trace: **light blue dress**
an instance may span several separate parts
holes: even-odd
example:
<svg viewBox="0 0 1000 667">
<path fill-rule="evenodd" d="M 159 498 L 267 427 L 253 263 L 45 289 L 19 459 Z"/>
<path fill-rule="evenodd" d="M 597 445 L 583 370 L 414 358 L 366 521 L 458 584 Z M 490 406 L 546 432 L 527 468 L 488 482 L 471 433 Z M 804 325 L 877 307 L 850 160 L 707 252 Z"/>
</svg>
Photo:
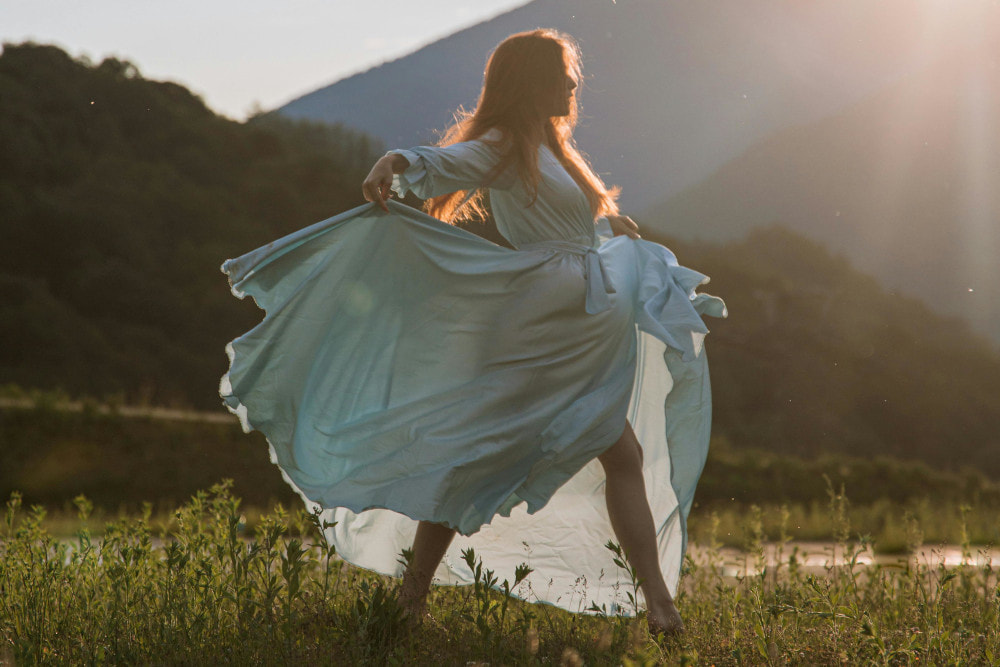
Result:
<svg viewBox="0 0 1000 667">
<path fill-rule="evenodd" d="M 512 580 L 515 566 L 527 562 L 535 571 L 516 594 L 579 612 L 595 602 L 612 610 L 624 602 L 626 585 L 604 544 L 614 538 L 606 511 L 603 470 L 595 458 L 618 439 L 628 418 L 644 448 L 644 471 L 667 586 L 675 591 L 686 543 L 685 521 L 707 452 L 712 409 L 701 315 L 726 316 L 721 300 L 694 291 L 707 277 L 678 265 L 670 250 L 649 241 L 611 236 L 606 219 L 596 228 L 585 196 L 547 147 L 538 150 L 542 180 L 534 204 L 512 170 L 490 183 L 490 200 L 498 228 L 517 250 L 502 247 L 391 200 L 388 213 L 369 203 L 303 229 L 222 265 L 236 296 L 251 295 L 266 314 L 261 323 L 226 347 L 231 364 L 219 391 L 245 428 L 263 432 L 287 482 L 333 526 L 325 534 L 345 560 L 382 573 L 400 575 L 400 552 L 411 545 L 418 519 L 441 522 L 460 531 L 435 575 L 437 583 L 461 584 L 473 581 L 460 552 L 473 546 L 489 568 Z M 501 154 L 487 141 L 397 151 L 411 163 L 393 187 L 425 198 L 481 186 Z"/>
</svg>

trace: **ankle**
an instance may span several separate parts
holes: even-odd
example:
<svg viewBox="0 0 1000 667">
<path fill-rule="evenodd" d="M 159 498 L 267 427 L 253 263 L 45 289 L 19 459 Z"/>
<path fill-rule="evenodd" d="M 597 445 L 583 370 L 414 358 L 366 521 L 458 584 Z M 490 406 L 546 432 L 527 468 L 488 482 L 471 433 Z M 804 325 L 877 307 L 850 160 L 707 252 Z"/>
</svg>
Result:
<svg viewBox="0 0 1000 667">
<path fill-rule="evenodd" d="M 655 603 L 647 602 L 647 613 L 651 616 L 660 616 L 673 615 L 679 613 L 675 603 L 671 600 L 666 600 Z"/>
<path fill-rule="evenodd" d="M 397 598 L 399 605 L 409 612 L 421 612 L 426 606 L 426 602 L 429 590 L 425 588 L 423 589 L 404 579 L 397 592 Z"/>
<path fill-rule="evenodd" d="M 645 598 L 647 607 L 651 610 L 662 610 L 677 609 L 672 597 L 664 582 L 657 586 L 649 586 L 643 588 L 643 594 Z"/>
</svg>

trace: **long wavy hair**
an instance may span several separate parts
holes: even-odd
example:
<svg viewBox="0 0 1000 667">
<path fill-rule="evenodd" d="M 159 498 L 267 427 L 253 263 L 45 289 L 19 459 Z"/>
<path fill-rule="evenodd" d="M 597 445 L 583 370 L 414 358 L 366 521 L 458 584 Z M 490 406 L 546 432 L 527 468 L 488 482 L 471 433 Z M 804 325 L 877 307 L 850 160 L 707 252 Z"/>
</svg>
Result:
<svg viewBox="0 0 1000 667">
<path fill-rule="evenodd" d="M 514 34 L 502 41 L 491 54 L 486 64 L 483 87 L 473 112 L 457 110 L 453 124 L 446 130 L 438 144 L 444 146 L 479 138 L 492 128 L 500 129 L 501 137 L 492 143 L 502 150 L 502 158 L 486 177 L 486 185 L 513 164 L 534 204 L 541 176 L 538 164 L 538 151 L 542 142 L 546 144 L 585 194 L 594 217 L 617 213 L 618 187 L 608 188 L 594 171 L 576 146 L 572 134 L 578 119 L 577 87 L 573 91 L 567 116 L 548 115 L 566 93 L 565 78 L 568 74 L 581 82 L 580 50 L 572 37 L 553 29 L 538 29 Z M 460 191 L 426 200 L 424 209 L 431 215 L 449 223 L 486 215 L 481 189 L 463 205 L 467 191 Z"/>
</svg>

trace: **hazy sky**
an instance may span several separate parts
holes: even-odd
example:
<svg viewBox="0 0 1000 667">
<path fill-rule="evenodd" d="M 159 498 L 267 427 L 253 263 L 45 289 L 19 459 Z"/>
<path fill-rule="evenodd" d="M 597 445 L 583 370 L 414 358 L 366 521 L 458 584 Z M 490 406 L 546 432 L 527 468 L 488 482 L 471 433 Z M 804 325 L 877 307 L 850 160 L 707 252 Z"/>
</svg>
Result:
<svg viewBox="0 0 1000 667">
<path fill-rule="evenodd" d="M 75 56 L 86 55 L 96 61 L 110 54 L 132 61 L 147 78 L 168 79 L 182 83 L 201 95 L 214 110 L 241 120 L 255 102 L 268 109 L 358 71 L 405 54 L 436 39 L 520 5 L 528 0 L 283 0 L 158 0 L 0 0 L 0 41 L 19 42 L 27 39 L 59 45 Z"/>
</svg>

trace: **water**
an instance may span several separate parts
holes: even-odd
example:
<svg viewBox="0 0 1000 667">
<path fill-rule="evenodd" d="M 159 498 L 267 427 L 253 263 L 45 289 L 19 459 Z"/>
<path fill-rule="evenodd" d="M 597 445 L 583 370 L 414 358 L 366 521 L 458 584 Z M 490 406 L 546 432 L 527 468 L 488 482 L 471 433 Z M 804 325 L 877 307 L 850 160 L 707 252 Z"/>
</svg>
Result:
<svg viewBox="0 0 1000 667">
<path fill-rule="evenodd" d="M 876 554 L 869 548 L 858 554 L 856 562 L 860 566 L 878 565 L 892 567 L 905 567 L 909 564 L 935 569 L 943 566 L 949 568 L 965 565 L 980 567 L 1000 563 L 1000 548 L 973 546 L 965 555 L 960 545 L 926 545 L 913 554 Z M 764 564 L 768 569 L 780 565 L 787 567 L 792 556 L 804 571 L 819 574 L 832 567 L 841 567 L 849 564 L 849 558 L 840 545 L 830 542 L 790 542 L 781 547 L 774 543 L 764 544 Z M 734 548 L 725 547 L 715 550 L 696 544 L 689 547 L 689 554 L 700 565 L 714 561 L 721 564 L 723 576 L 734 577 L 761 574 L 757 556 Z"/>
</svg>

